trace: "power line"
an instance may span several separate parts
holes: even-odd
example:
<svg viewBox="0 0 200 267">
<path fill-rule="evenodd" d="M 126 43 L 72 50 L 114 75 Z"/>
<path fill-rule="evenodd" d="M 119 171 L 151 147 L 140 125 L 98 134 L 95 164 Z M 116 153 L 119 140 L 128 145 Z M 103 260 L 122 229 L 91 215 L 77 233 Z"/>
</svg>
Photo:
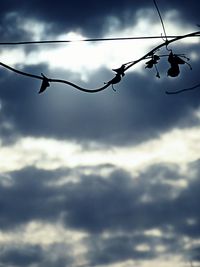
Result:
<svg viewBox="0 0 200 267">
<path fill-rule="evenodd" d="M 102 38 L 90 38 L 86 39 L 70 40 L 54 40 L 28 41 L 10 42 L 0 42 L 0 45 L 21 45 L 40 44 L 49 44 L 64 43 L 83 42 L 97 42 L 112 41 L 116 41 L 135 40 L 139 40 L 158 39 L 163 39 L 163 36 L 136 36 L 132 37 L 120 37 Z M 168 38 L 177 38 L 182 37 L 179 35 L 169 35 L 164 37 Z M 191 36 L 188 37 L 200 37 L 200 34 L 197 35 Z"/>
</svg>

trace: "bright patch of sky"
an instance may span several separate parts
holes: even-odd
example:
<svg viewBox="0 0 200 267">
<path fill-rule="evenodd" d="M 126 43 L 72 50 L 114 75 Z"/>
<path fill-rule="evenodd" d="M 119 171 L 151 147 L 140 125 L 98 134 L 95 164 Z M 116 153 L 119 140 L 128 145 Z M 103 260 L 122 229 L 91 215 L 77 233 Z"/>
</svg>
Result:
<svg viewBox="0 0 200 267">
<path fill-rule="evenodd" d="M 37 46 L 37 49 L 27 53 L 24 49 L 24 47 L 10 48 L 2 50 L 1 55 L 1 60 L 6 64 L 17 65 L 15 64 L 27 65 L 45 63 L 47 63 L 50 69 L 58 68 L 79 74 L 83 80 L 87 80 L 88 76 L 102 67 L 108 68 L 110 70 L 130 61 L 136 60 L 145 54 L 154 46 L 161 43 L 162 39 L 157 40 L 141 40 L 94 42 L 77 42 L 55 45 L 51 44 L 47 46 L 43 45 Z M 111 17 L 108 22 L 107 29 L 103 38 L 112 37 L 126 37 L 155 35 L 160 36 L 163 31 L 160 22 L 155 23 L 155 10 L 141 9 L 137 14 L 137 22 L 132 26 L 119 30 L 119 22 L 117 18 Z M 189 25 L 185 25 L 184 27 L 177 21 L 181 20 L 180 14 L 176 10 L 166 13 L 163 18 L 167 27 L 167 35 L 182 35 L 196 30 Z M 44 35 L 46 25 L 41 22 L 25 21 L 22 18 L 18 23 L 20 28 L 30 33 L 31 32 L 32 40 L 41 40 Z M 90 38 L 82 35 L 78 32 L 68 32 L 56 37 L 54 40 L 73 40 L 75 41 Z M 190 43 L 198 42 L 195 38 L 190 38 L 186 41 Z M 133 70 L 141 71 L 141 67 L 135 66 Z M 193 54 L 194 59 L 197 56 Z"/>
<path fill-rule="evenodd" d="M 2 173 L 17 170 L 27 166 L 33 165 L 39 168 L 52 170 L 57 168 L 68 167 L 95 166 L 99 164 L 111 164 L 131 171 L 136 173 L 141 170 L 153 164 L 164 163 L 173 163 L 182 166 L 182 170 L 183 172 L 187 171 L 186 166 L 189 162 L 195 161 L 199 158 L 200 142 L 200 126 L 184 130 L 176 129 L 164 134 L 157 139 L 146 142 L 136 146 L 122 147 L 102 148 L 98 149 L 84 150 L 80 144 L 65 141 L 61 141 L 50 139 L 23 138 L 14 145 L 5 147 L 1 145 L 0 156 L 0 168 Z M 180 181 L 180 186 L 185 186 L 185 182 Z"/>
</svg>

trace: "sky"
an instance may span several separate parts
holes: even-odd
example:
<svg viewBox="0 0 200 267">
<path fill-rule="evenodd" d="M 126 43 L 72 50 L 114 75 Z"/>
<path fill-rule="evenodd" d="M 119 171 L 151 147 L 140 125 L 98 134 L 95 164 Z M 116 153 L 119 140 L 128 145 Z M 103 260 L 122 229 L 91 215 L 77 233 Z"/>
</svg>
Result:
<svg viewBox="0 0 200 267">
<path fill-rule="evenodd" d="M 191 87 L 199 84 L 199 69 L 200 59 L 199 36 L 172 43 L 167 47 L 163 46 L 155 55 L 162 55 L 157 65 L 160 77 L 156 77 L 156 68 L 145 68 L 148 59 L 139 62 L 127 70 L 120 82 L 97 93 L 86 93 L 64 83 L 50 82 L 50 86 L 42 93 L 38 94 L 42 80 L 20 75 L 0 65 L 0 267 L 143 267 L 200 266 L 200 100 L 200 87 L 178 94 L 165 94 L 166 90 L 173 91 Z M 41 72 L 49 79 L 63 79 L 88 89 L 100 88 L 115 77 L 114 69 L 120 68 L 123 64 L 137 60 L 165 41 L 163 29 L 155 6 L 152 0 L 128 1 L 89 1 L 56 1 L 32 0 L 26 1 L 0 0 L 0 62 L 18 70 L 42 77 Z M 191 33 L 199 30 L 199 1 L 173 1 L 157 0 L 167 35 L 179 35 Z M 180 73 L 176 78 L 166 75 L 170 65 L 168 58 L 170 51 L 177 55 L 183 54 L 191 60 L 183 59 L 192 66 L 191 70 L 188 64 L 180 64 Z M 163 36 L 157 39 L 91 42 L 77 41 L 92 38 L 136 37 L 134 36 Z M 14 45 L 3 45 L 2 42 L 44 41 L 45 40 L 71 40 L 75 42 L 67 43 Z"/>
</svg>

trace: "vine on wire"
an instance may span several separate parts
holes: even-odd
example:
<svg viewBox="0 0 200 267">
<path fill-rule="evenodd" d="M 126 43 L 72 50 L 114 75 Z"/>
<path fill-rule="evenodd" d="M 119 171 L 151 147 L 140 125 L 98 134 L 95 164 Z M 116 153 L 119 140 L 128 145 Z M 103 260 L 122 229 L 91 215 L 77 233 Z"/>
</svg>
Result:
<svg viewBox="0 0 200 267">
<path fill-rule="evenodd" d="M 151 37 L 145 37 L 143 39 L 150 38 L 162 38 L 163 42 L 155 47 L 137 60 L 132 61 L 122 64 L 119 68 L 111 69 L 115 72 L 115 76 L 113 78 L 106 82 L 99 88 L 91 89 L 84 88 L 70 81 L 61 79 L 53 79 L 48 77 L 41 72 L 41 75 L 37 75 L 30 73 L 24 72 L 5 64 L 6 63 L 0 62 L 1 66 L 11 71 L 21 75 L 36 79 L 41 80 L 41 84 L 40 88 L 38 92 L 40 94 L 44 92 L 53 83 L 62 83 L 70 86 L 78 90 L 89 93 L 96 93 L 104 90 L 111 86 L 114 91 L 116 91 L 114 85 L 119 83 L 125 75 L 125 72 L 129 69 L 133 67 L 140 62 L 145 60 L 145 68 L 150 69 L 155 68 L 157 78 L 161 77 L 158 69 L 158 65 L 162 59 L 167 57 L 169 65 L 169 69 L 166 71 L 167 76 L 173 77 L 177 77 L 180 73 L 180 65 L 188 65 L 191 71 L 192 69 L 191 65 L 188 62 L 190 59 L 183 54 L 175 54 L 171 48 L 169 48 L 169 45 L 182 39 L 193 37 L 200 37 L 200 31 L 197 31 L 183 35 L 175 36 L 167 36 L 165 28 L 161 14 L 157 4 L 155 0 L 153 0 L 155 6 L 158 13 L 163 30 L 164 34 L 159 37 L 155 36 Z M 71 41 L 33 41 L 31 42 L 26 42 L 4 43 L 0 43 L 0 45 L 13 45 L 46 43 L 67 42 Z M 118 40 L 137 39 L 141 39 L 144 37 L 128 37 L 124 38 L 87 39 L 81 41 L 99 41 Z M 179 90 L 172 92 L 166 91 L 167 94 L 171 94 L 180 93 L 188 90 L 192 90 L 200 86 L 200 83 L 192 87 Z M 167 54 L 158 54 L 162 47 L 165 47 L 165 51 L 167 51 Z"/>
</svg>

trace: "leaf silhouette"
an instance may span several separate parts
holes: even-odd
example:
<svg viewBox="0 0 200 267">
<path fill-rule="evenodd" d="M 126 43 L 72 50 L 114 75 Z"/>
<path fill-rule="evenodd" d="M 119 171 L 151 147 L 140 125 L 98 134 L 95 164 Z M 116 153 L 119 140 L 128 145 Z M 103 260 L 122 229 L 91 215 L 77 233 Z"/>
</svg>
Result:
<svg viewBox="0 0 200 267">
<path fill-rule="evenodd" d="M 45 77 L 43 73 L 40 74 L 43 76 L 42 83 L 40 89 L 38 93 L 40 94 L 44 92 L 47 88 L 48 86 L 49 88 L 50 84 L 48 78 L 46 76 Z"/>
</svg>

